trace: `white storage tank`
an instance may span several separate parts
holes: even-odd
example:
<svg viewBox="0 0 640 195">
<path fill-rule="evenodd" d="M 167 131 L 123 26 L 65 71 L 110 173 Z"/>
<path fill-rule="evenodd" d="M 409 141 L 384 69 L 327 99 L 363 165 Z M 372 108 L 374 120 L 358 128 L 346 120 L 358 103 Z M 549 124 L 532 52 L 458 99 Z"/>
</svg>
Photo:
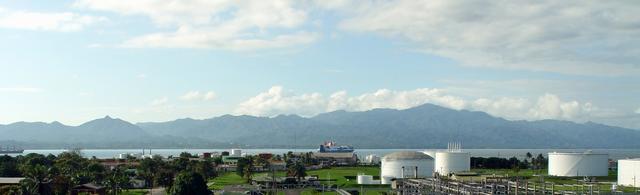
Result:
<svg viewBox="0 0 640 195">
<path fill-rule="evenodd" d="M 434 162 L 433 158 L 421 152 L 409 151 L 403 151 L 399 152 L 395 152 L 387 155 L 382 158 L 381 163 L 381 184 L 391 184 L 391 179 L 396 178 L 412 178 L 416 177 L 420 178 L 431 177 L 433 176 Z"/>
<path fill-rule="evenodd" d="M 242 156 L 241 149 L 231 149 L 230 156 L 232 156 L 237 157 Z"/>
<path fill-rule="evenodd" d="M 470 154 L 466 152 L 456 151 L 448 151 L 444 152 L 437 152 L 435 155 L 435 169 L 434 171 L 441 175 L 447 175 L 458 172 L 470 171 Z"/>
<path fill-rule="evenodd" d="M 437 150 L 425 150 L 421 152 L 424 153 L 430 156 L 435 159 Z"/>
<path fill-rule="evenodd" d="M 582 153 L 560 153 L 556 152 L 548 153 L 548 158 L 549 162 L 548 167 L 548 175 L 555 176 L 571 177 L 582 176 L 608 176 L 608 154 L 596 153 L 589 151 Z"/>
<path fill-rule="evenodd" d="M 357 175 L 357 184 L 364 185 L 370 184 L 374 184 L 373 176 L 371 175 Z"/>
<path fill-rule="evenodd" d="M 618 179 L 618 185 L 628 186 L 635 187 L 640 187 L 640 158 L 635 158 L 637 159 L 624 159 L 618 160 L 618 176 L 617 181 Z"/>
<path fill-rule="evenodd" d="M 370 154 L 365 157 L 365 163 L 368 164 L 379 164 L 380 162 L 380 157 L 374 154 Z"/>
<path fill-rule="evenodd" d="M 127 159 L 129 157 L 129 153 L 121 153 L 119 154 L 118 154 L 117 158 L 120 159 Z"/>
</svg>

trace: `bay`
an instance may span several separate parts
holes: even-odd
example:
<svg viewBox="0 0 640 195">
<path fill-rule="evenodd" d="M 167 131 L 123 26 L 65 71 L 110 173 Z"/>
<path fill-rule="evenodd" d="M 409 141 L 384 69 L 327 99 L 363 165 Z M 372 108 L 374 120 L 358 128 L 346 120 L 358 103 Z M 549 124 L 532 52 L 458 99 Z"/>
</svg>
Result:
<svg viewBox="0 0 640 195">
<path fill-rule="evenodd" d="M 591 151 L 595 153 L 604 153 L 609 154 L 609 158 L 614 160 L 630 158 L 640 158 L 640 149 L 464 149 L 463 152 L 469 152 L 474 157 L 496 157 L 505 158 L 516 157 L 520 159 L 525 159 L 527 151 L 536 156 L 540 154 L 546 157 L 549 152 L 580 152 Z M 144 153 L 142 149 L 83 149 L 81 152 L 83 156 L 89 158 L 94 157 L 102 159 L 109 158 L 113 158 L 122 153 Z M 206 152 L 217 152 L 230 151 L 230 149 L 150 149 L 145 149 L 144 154 L 150 154 L 148 153 L 164 156 L 162 157 L 177 156 L 184 151 L 192 154 L 200 154 Z M 370 154 L 376 155 L 381 157 L 392 152 L 403 151 L 422 151 L 428 153 L 434 153 L 437 151 L 446 151 L 446 149 L 356 149 L 356 153 L 361 159 Z M 314 152 L 318 149 L 242 149 L 242 153 L 252 155 L 262 153 L 283 154 L 291 151 L 295 153 L 306 152 Z M 57 155 L 68 150 L 62 149 L 43 149 L 41 150 L 26 150 L 21 154 L 11 154 L 11 156 L 24 155 L 30 153 L 34 153 L 46 155 L 50 154 Z"/>
</svg>

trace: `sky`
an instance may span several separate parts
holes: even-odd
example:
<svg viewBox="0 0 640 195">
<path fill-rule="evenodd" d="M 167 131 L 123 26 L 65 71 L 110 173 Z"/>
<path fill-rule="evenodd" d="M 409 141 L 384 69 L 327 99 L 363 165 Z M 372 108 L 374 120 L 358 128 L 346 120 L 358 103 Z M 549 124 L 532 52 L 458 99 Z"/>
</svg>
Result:
<svg viewBox="0 0 640 195">
<path fill-rule="evenodd" d="M 203 119 L 227 114 L 271 117 L 282 114 L 295 114 L 307 117 L 336 110 L 363 111 L 378 108 L 404 109 L 428 103 L 458 110 L 481 111 L 511 120 L 532 120 L 555 119 L 582 123 L 590 121 L 640 130 L 640 14 L 640 4 L 636 1 L 550 1 L 362 0 L 358 1 L 340 0 L 136 0 L 68 0 L 56 1 L 0 0 L 0 124 L 28 121 L 59 122 L 73 126 L 108 115 L 132 122 L 167 121 L 183 118 Z"/>
</svg>

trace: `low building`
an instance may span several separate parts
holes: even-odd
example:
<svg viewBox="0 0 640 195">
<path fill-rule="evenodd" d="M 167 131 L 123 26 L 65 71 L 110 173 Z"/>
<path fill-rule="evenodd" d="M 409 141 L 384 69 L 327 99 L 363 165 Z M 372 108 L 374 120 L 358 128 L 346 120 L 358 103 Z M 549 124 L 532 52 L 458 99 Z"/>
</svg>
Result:
<svg viewBox="0 0 640 195">
<path fill-rule="evenodd" d="M 223 164 L 230 165 L 236 165 L 239 159 L 244 158 L 240 156 L 223 156 L 222 159 Z"/>
<path fill-rule="evenodd" d="M 229 172 L 236 171 L 237 167 L 234 163 L 234 165 L 225 164 L 221 164 L 221 165 L 216 166 L 216 171 L 221 172 Z"/>
<path fill-rule="evenodd" d="M 128 167 L 135 166 L 139 166 L 140 163 L 135 161 L 128 161 L 113 159 L 105 159 L 98 162 L 106 168 L 110 170 L 112 170 L 120 166 L 130 166 Z"/>
<path fill-rule="evenodd" d="M 87 194 L 92 195 L 106 195 L 106 189 L 105 187 L 90 183 L 86 184 L 83 184 L 76 186 L 71 189 L 71 195 Z"/>
<path fill-rule="evenodd" d="M 5 186 L 20 185 L 20 181 L 24 180 L 26 178 L 22 177 L 0 177 L 0 187 Z"/>
<path fill-rule="evenodd" d="M 351 152 L 317 152 L 313 153 L 313 158 L 316 158 L 322 164 L 334 165 L 343 166 L 352 166 L 357 164 L 357 156 L 355 153 Z"/>
</svg>

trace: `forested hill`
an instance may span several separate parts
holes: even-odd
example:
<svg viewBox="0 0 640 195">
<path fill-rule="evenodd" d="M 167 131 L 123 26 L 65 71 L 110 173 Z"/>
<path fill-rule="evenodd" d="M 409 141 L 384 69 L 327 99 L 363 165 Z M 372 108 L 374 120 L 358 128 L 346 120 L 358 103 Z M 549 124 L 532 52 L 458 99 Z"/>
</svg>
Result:
<svg viewBox="0 0 640 195">
<path fill-rule="evenodd" d="M 446 146 L 447 142 L 456 141 L 464 142 L 465 148 L 640 148 L 640 131 L 588 122 L 583 124 L 554 120 L 528 121 L 512 121 L 491 116 L 485 113 L 462 110 L 458 111 L 430 104 L 403 110 L 387 109 L 377 109 L 361 112 L 336 111 L 322 114 L 309 118 L 292 115 L 283 115 L 275 117 L 236 116 L 228 115 L 201 120 L 189 119 L 180 119 L 175 121 L 132 124 L 119 119 L 106 118 L 86 123 L 76 127 L 63 125 L 59 123 L 17 123 L 0 126 L 0 141 L 12 140 L 20 143 L 35 144 L 43 142 L 54 146 L 61 143 L 89 147 L 96 145 L 103 147 L 164 147 L 168 148 L 233 146 L 275 148 L 306 147 L 315 147 L 323 141 L 332 139 L 340 143 L 353 145 L 358 148 L 441 148 Z"/>
</svg>

